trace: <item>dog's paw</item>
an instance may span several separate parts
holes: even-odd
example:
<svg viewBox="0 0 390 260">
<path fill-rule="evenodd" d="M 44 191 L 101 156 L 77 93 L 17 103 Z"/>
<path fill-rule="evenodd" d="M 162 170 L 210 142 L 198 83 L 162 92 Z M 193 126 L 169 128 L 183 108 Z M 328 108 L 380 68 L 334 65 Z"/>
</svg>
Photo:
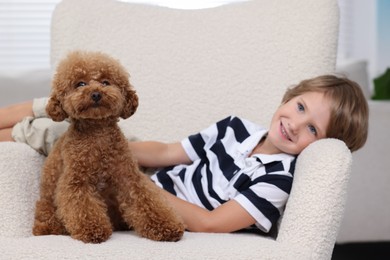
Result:
<svg viewBox="0 0 390 260">
<path fill-rule="evenodd" d="M 179 241 L 182 237 L 184 233 L 184 226 L 180 227 L 177 227 L 170 229 L 161 230 L 160 236 L 158 236 L 158 241 L 169 241 L 174 242 Z"/>
<path fill-rule="evenodd" d="M 57 223 L 51 222 L 52 223 L 41 222 L 36 220 L 34 224 L 32 232 L 34 236 L 49 235 L 65 235 L 67 234 L 66 230 L 61 224 L 56 222 Z"/>
<path fill-rule="evenodd" d="M 34 225 L 32 231 L 33 235 L 39 236 L 40 235 L 63 235 L 67 234 L 66 230 L 62 223 L 57 219 L 55 212 L 55 208 L 52 203 L 48 200 L 39 200 L 36 204 L 35 218 Z"/>
<path fill-rule="evenodd" d="M 170 221 L 166 220 L 164 221 L 159 223 L 153 222 L 155 223 L 148 223 L 146 224 L 144 229 L 142 230 L 138 230 L 138 233 L 142 236 L 152 240 L 159 241 L 167 241 L 174 242 L 179 241 L 182 237 L 184 233 L 185 229 L 183 224 L 180 222 Z"/>
<path fill-rule="evenodd" d="M 71 237 L 78 240 L 82 241 L 85 243 L 101 243 L 106 241 L 111 236 L 112 232 L 112 227 L 109 225 L 105 225 L 91 224 L 85 226 L 81 229 L 76 232 L 71 234 Z"/>
</svg>

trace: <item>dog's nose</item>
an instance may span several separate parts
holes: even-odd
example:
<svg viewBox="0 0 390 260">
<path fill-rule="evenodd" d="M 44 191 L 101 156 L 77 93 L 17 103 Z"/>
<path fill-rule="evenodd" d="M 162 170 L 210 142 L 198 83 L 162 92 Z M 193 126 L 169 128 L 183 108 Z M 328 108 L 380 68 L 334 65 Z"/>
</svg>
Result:
<svg viewBox="0 0 390 260">
<path fill-rule="evenodd" d="M 91 97 L 94 102 L 98 102 L 102 97 L 100 92 L 93 92 L 91 95 Z"/>
</svg>

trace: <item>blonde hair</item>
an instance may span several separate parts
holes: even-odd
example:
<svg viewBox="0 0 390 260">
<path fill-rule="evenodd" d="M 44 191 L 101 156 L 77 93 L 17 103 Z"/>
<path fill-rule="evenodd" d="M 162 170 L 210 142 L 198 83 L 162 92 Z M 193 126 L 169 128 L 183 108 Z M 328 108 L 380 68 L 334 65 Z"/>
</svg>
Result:
<svg viewBox="0 0 390 260">
<path fill-rule="evenodd" d="M 287 90 L 282 100 L 282 104 L 288 102 L 289 100 L 306 92 L 322 92 L 332 101 L 330 122 L 326 131 L 326 136 L 329 138 L 336 138 L 345 142 L 347 146 L 352 152 L 361 148 L 366 143 L 368 132 L 368 121 L 369 113 L 367 101 L 359 85 L 355 82 L 344 77 L 340 77 L 333 75 L 325 75 L 301 81 L 299 84 Z"/>
</svg>

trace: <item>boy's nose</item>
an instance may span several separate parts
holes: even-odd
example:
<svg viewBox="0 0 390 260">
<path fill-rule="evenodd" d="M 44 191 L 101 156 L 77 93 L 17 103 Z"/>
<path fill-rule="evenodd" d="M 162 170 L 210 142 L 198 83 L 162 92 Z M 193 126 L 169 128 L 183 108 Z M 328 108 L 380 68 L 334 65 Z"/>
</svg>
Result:
<svg viewBox="0 0 390 260">
<path fill-rule="evenodd" d="M 288 127 L 291 133 L 295 135 L 297 132 L 298 128 L 296 123 L 294 122 L 289 122 L 288 125 Z"/>
<path fill-rule="evenodd" d="M 295 118 L 295 119 L 289 122 L 288 125 L 290 129 L 290 130 L 293 134 L 297 134 L 300 129 L 305 125 L 307 120 L 304 118 Z"/>
</svg>

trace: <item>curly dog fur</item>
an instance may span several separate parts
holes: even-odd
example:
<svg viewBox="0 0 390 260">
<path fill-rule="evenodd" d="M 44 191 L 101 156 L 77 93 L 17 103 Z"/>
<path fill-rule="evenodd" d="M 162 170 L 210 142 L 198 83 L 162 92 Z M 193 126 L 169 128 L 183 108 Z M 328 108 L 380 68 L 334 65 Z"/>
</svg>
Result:
<svg viewBox="0 0 390 260">
<path fill-rule="evenodd" d="M 87 243 L 99 243 L 107 240 L 114 230 L 124 230 L 132 228 L 141 236 L 158 241 L 177 241 L 183 236 L 184 226 L 181 220 L 163 199 L 155 185 L 140 171 L 136 162 L 132 157 L 127 141 L 117 124 L 119 117 L 128 118 L 135 112 L 138 105 L 138 97 L 129 82 L 129 76 L 125 69 L 114 59 L 104 54 L 96 52 L 73 52 L 59 64 L 53 83 L 51 96 L 46 109 L 49 116 L 55 121 L 61 121 L 69 118 L 71 123 L 69 129 L 56 143 L 45 163 L 41 178 L 40 198 L 36 204 L 35 220 L 33 230 L 33 235 L 69 234 L 74 238 Z"/>
</svg>

